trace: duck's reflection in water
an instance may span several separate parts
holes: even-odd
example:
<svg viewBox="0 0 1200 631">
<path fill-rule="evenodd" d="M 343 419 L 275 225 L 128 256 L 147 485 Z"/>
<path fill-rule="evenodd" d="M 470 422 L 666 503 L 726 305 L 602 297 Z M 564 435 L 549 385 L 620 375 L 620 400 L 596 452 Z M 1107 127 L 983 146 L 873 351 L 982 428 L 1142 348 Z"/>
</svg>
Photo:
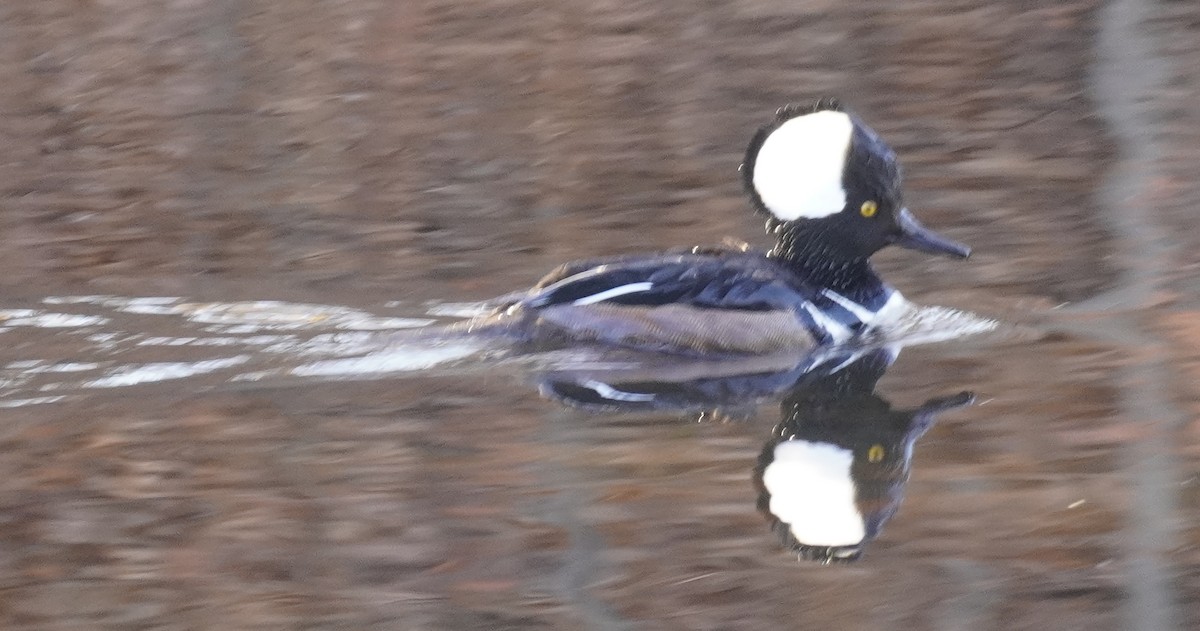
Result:
<svg viewBox="0 0 1200 631">
<path fill-rule="evenodd" d="M 902 499 L 909 474 L 914 443 L 932 426 L 938 413 L 970 404 L 973 398 L 969 392 L 930 400 L 916 409 L 894 410 L 888 401 L 874 392 L 876 384 L 895 358 L 895 351 L 881 348 L 830 372 L 816 371 L 798 382 L 786 393 L 781 406 L 781 420 L 760 455 L 754 478 L 760 492 L 758 505 L 785 542 L 803 558 L 825 563 L 858 560 L 866 544 L 879 535 L 881 527 L 894 515 Z"/>
<path fill-rule="evenodd" d="M 850 562 L 860 558 L 866 545 L 880 534 L 883 525 L 897 512 L 909 475 L 914 444 L 933 424 L 939 413 L 971 404 L 973 396 L 967 392 L 930 400 L 915 409 L 897 410 L 875 391 L 876 384 L 897 357 L 899 346 L 821 356 L 758 358 L 730 361 L 668 359 L 660 357 L 628 362 L 616 369 L 558 371 L 538 376 L 542 395 L 572 406 L 601 411 L 670 410 L 743 416 L 751 414 L 762 402 L 782 397 L 781 417 L 760 455 L 754 477 L 759 494 L 758 507 L 787 546 L 801 558 L 821 563 Z"/>
</svg>

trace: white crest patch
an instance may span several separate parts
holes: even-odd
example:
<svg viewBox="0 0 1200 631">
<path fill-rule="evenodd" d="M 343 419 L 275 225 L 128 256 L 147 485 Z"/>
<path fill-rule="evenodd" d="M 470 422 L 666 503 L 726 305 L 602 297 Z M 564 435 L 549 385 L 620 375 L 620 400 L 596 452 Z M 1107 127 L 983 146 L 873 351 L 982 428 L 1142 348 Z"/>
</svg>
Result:
<svg viewBox="0 0 1200 631">
<path fill-rule="evenodd" d="M 798 440 L 780 442 L 774 449 L 774 461 L 763 470 L 763 483 L 770 496 L 769 508 L 771 513 L 788 525 L 793 536 L 802 544 L 818 546 L 841 546 L 859 544 L 866 536 L 864 520 L 855 503 L 855 485 L 851 477 L 853 452 L 831 444 Z"/>
<path fill-rule="evenodd" d="M 814 219 L 840 212 L 846 203 L 846 194 L 842 186 L 843 169 L 851 143 L 853 123 L 846 113 L 834 111 L 821 111 L 788 120 L 768 136 L 755 157 L 752 184 L 766 208 L 778 219 L 789 221 L 803 218 Z"/>
</svg>

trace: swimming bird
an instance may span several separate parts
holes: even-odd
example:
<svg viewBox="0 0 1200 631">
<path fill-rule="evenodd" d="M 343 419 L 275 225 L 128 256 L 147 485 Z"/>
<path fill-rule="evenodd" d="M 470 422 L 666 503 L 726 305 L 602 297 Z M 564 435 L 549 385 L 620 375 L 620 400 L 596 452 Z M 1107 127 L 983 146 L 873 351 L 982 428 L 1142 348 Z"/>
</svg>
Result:
<svg viewBox="0 0 1200 631">
<path fill-rule="evenodd" d="M 848 342 L 906 313 L 912 305 L 876 274 L 868 259 L 888 244 L 958 258 L 968 258 L 970 249 L 923 226 L 904 203 L 901 170 L 894 151 L 864 122 L 834 99 L 823 99 L 810 106 L 785 106 L 752 136 L 740 170 L 744 189 L 754 209 L 767 217 L 767 229 L 776 244 L 763 252 L 746 247 L 717 246 L 574 261 L 558 267 L 529 290 L 501 298 L 491 320 L 528 339 L 602 343 L 647 350 L 694 354 L 757 354 Z"/>
</svg>

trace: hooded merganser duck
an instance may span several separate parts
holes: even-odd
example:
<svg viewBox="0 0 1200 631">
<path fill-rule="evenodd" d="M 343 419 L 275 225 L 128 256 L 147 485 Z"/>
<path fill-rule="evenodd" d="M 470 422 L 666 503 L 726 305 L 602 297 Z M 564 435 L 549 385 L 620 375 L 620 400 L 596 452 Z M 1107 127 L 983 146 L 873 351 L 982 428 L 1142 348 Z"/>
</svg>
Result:
<svg viewBox="0 0 1200 631">
<path fill-rule="evenodd" d="M 689 353 L 769 353 L 785 348 L 803 348 L 847 342 L 904 311 L 908 301 L 879 278 L 867 259 L 889 243 L 930 253 L 966 258 L 970 250 L 923 227 L 903 204 L 900 169 L 894 151 L 872 130 L 833 99 L 822 99 L 811 107 L 786 106 L 753 136 L 741 167 L 742 183 L 755 209 L 768 217 L 767 230 L 777 239 L 774 247 L 764 253 L 741 247 L 701 247 L 659 254 L 622 256 L 567 263 L 549 274 L 529 291 L 503 298 L 494 315 L 518 324 L 530 339 L 596 342 L 650 350 Z"/>
</svg>

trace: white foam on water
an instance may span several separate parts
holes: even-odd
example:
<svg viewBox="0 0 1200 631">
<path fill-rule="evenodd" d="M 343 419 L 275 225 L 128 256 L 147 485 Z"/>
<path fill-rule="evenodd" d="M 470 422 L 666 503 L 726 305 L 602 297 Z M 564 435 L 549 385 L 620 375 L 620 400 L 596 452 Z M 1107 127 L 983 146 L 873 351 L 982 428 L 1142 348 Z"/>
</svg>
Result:
<svg viewBox="0 0 1200 631">
<path fill-rule="evenodd" d="M 380 348 L 379 336 L 365 332 L 346 332 L 318 335 L 306 340 L 293 339 L 280 341 L 274 344 L 266 346 L 262 350 L 270 353 L 297 356 L 328 355 L 341 356 L 356 354 L 363 354 Z"/>
<path fill-rule="evenodd" d="M 86 295 L 82 296 L 52 296 L 44 298 L 41 303 L 46 304 L 65 305 L 74 304 L 95 304 L 100 305 L 113 298 L 112 296 L 102 295 Z"/>
<path fill-rule="evenodd" d="M 222 336 L 216 337 L 178 337 L 162 336 L 146 338 L 137 342 L 135 346 L 155 346 L 176 347 L 183 346 L 206 347 L 249 346 L 269 346 L 294 342 L 297 338 L 293 335 L 260 335 L 247 337 Z"/>
<path fill-rule="evenodd" d="M 419 328 L 433 324 L 435 320 L 423 318 L 381 317 L 363 311 L 338 306 L 270 301 L 251 301 L 230 303 L 185 303 L 174 306 L 175 312 L 190 321 L 203 324 L 220 325 L 205 329 L 212 332 L 252 333 L 262 330 L 291 330 L 317 328 L 328 328 L 371 331 Z"/>
<path fill-rule="evenodd" d="M 483 302 L 476 302 L 474 303 L 444 303 L 434 304 L 427 307 L 425 312 L 429 315 L 469 319 L 484 316 L 489 314 L 493 311 L 494 307 L 491 303 Z M 397 303 L 389 303 L 390 307 Z"/>
<path fill-rule="evenodd" d="M 423 370 L 431 368 L 468 357 L 482 350 L 482 345 L 461 343 L 422 348 L 396 348 L 359 357 L 317 361 L 293 368 L 288 373 L 297 376 L 356 377 Z"/>
<path fill-rule="evenodd" d="M 246 363 L 251 358 L 247 355 L 239 355 L 233 357 L 192 362 L 159 362 L 119 368 L 104 377 L 84 383 L 83 387 L 102 388 L 121 387 L 183 378 L 212 372 Z"/>
<path fill-rule="evenodd" d="M 177 313 L 177 309 L 174 305 L 182 299 L 175 297 L 143 297 L 141 298 L 133 298 L 119 302 L 110 301 L 104 305 L 114 307 L 123 312 L 136 314 L 157 315 L 168 315 Z"/>
<path fill-rule="evenodd" d="M 0 322 L 6 327 L 64 328 L 73 328 L 103 325 L 109 321 L 107 317 L 41 312 L 35 310 L 25 309 L 1 309 L 0 314 Z"/>
<path fill-rule="evenodd" d="M 33 397 L 18 399 L 4 400 L 0 400 L 0 408 L 13 408 L 52 403 L 64 400 L 66 397 L 61 394 L 56 396 Z"/>
<path fill-rule="evenodd" d="M 293 330 L 325 327 L 347 330 L 393 330 L 424 327 L 434 323 L 433 319 L 377 316 L 367 312 L 342 306 L 266 300 L 233 302 L 184 302 L 182 298 L 165 296 L 138 297 L 96 296 L 56 296 L 43 299 L 44 304 L 67 305 L 94 305 L 124 313 L 143 315 L 176 315 L 194 323 L 227 326 L 227 329 L 208 329 L 208 331 L 240 334 L 266 330 Z M 32 310 L 9 310 L 14 312 L 11 317 L 32 317 L 40 314 Z M 5 312 L 0 311 L 0 322 Z"/>
<path fill-rule="evenodd" d="M 19 371 L 27 375 L 50 373 L 61 373 L 84 372 L 98 369 L 102 366 L 98 363 L 86 362 L 64 362 L 50 363 L 39 360 L 24 360 L 11 362 L 4 366 L 4 370 L 12 370 Z"/>
<path fill-rule="evenodd" d="M 993 331 L 999 327 L 998 321 L 978 316 L 969 312 L 938 306 L 920 306 L 908 302 L 905 312 L 901 313 L 890 322 L 880 326 L 875 333 L 881 342 L 890 344 L 913 345 L 947 341 Z"/>
</svg>

